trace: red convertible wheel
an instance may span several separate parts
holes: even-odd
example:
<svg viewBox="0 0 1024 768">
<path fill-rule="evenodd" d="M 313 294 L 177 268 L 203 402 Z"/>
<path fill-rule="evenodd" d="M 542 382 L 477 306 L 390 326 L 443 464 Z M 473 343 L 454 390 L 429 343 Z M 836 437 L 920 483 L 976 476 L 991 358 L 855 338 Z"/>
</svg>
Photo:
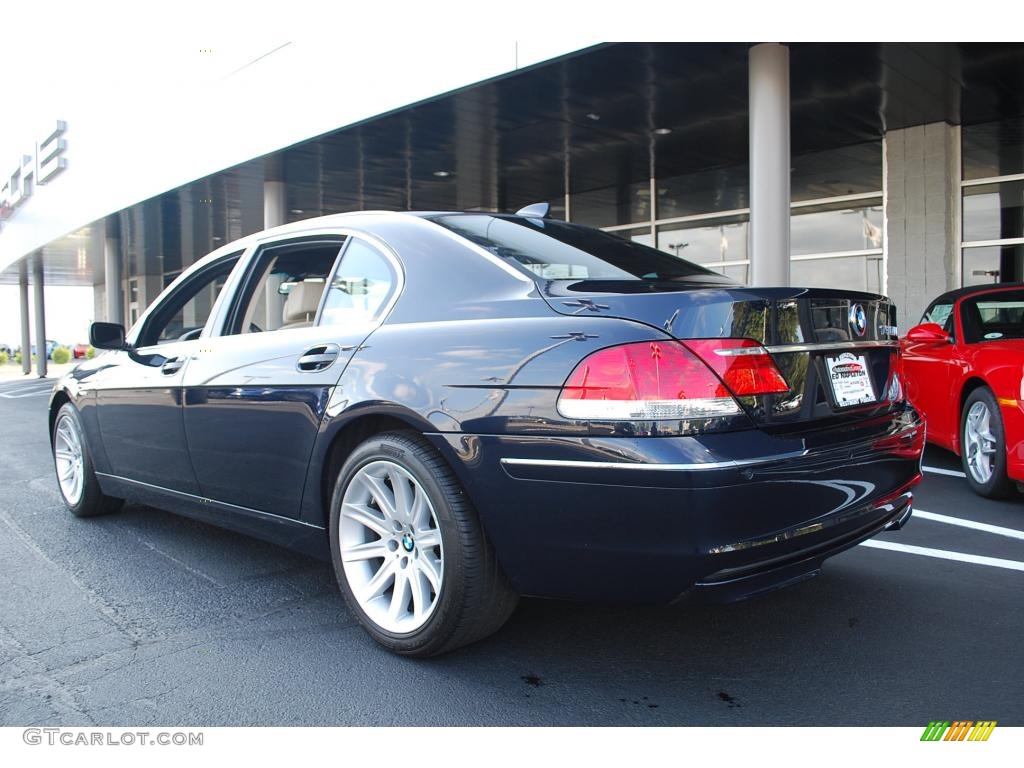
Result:
<svg viewBox="0 0 1024 768">
<path fill-rule="evenodd" d="M 1002 419 L 995 397 L 987 387 L 979 387 L 970 394 L 964 406 L 961 421 L 961 456 L 964 469 L 969 485 L 979 495 L 990 498 L 1003 498 L 1011 493 L 1013 486 L 1006 473 L 1006 454 Z"/>
</svg>

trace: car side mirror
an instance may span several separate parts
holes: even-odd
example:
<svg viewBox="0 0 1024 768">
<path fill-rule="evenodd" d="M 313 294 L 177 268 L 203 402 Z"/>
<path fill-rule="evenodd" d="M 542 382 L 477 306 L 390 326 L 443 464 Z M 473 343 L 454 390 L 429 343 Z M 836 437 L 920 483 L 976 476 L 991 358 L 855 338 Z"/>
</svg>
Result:
<svg viewBox="0 0 1024 768">
<path fill-rule="evenodd" d="M 89 334 L 90 344 L 97 349 L 122 350 L 126 348 L 125 335 L 125 330 L 123 326 L 117 323 L 95 322 L 91 324 Z"/>
<path fill-rule="evenodd" d="M 912 342 L 921 343 L 942 344 L 951 342 L 951 337 L 941 326 L 935 323 L 925 323 L 912 327 L 907 333 L 905 339 Z"/>
</svg>

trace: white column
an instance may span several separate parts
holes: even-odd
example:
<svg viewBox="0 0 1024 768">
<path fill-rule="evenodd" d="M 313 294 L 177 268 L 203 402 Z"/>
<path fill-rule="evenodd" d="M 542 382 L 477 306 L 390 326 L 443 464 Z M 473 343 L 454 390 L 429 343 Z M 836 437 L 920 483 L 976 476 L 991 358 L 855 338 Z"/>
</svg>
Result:
<svg viewBox="0 0 1024 768">
<path fill-rule="evenodd" d="M 47 361 L 44 292 L 43 264 L 41 251 L 34 254 L 33 265 L 33 282 L 36 337 L 37 373 L 40 378 L 45 378 L 47 374 Z M 25 352 L 23 347 L 23 358 Z"/>
<path fill-rule="evenodd" d="M 790 284 L 790 121 L 789 54 L 787 46 L 775 43 L 763 43 L 751 47 L 749 54 L 749 96 L 750 230 L 751 284 L 762 286 L 785 286 Z"/>
<path fill-rule="evenodd" d="M 286 189 L 285 182 L 268 180 L 264 184 L 264 228 L 275 227 L 286 223 Z"/>
<path fill-rule="evenodd" d="M 122 275 L 120 253 L 120 242 L 114 227 L 108 227 L 104 240 L 104 272 L 106 315 L 106 322 L 124 324 L 122 292 L 121 288 L 122 280 Z"/>
<path fill-rule="evenodd" d="M 21 328 L 22 369 L 24 374 L 29 374 L 31 370 L 31 344 L 30 321 L 28 275 L 27 259 L 22 259 L 19 263 L 19 283 Z"/>
<path fill-rule="evenodd" d="M 264 229 L 281 225 L 287 223 L 287 196 L 286 185 L 283 179 L 283 161 L 279 158 L 267 158 L 265 169 L 264 194 Z M 280 278 L 272 277 L 266 281 L 264 288 L 264 313 L 263 324 L 264 330 L 273 330 L 281 325 L 285 297 L 278 293 Z"/>
</svg>

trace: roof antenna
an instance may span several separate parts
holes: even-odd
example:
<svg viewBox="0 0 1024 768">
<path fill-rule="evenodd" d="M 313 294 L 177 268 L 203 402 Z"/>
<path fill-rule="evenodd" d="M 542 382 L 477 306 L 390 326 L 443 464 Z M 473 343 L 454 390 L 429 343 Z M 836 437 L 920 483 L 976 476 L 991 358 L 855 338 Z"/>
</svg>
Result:
<svg viewBox="0 0 1024 768">
<path fill-rule="evenodd" d="M 540 202 L 525 206 L 517 211 L 516 215 L 521 216 L 542 218 L 546 218 L 550 209 L 549 203 L 545 202 Z"/>
</svg>

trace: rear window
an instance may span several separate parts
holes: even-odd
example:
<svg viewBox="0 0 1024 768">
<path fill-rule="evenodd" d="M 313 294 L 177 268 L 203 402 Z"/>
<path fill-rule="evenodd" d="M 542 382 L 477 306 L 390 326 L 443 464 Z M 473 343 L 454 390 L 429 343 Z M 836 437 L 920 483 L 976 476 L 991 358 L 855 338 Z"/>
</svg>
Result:
<svg viewBox="0 0 1024 768">
<path fill-rule="evenodd" d="M 961 310 L 965 339 L 967 343 L 1024 338 L 1024 291 L 1007 291 L 973 297 L 964 301 Z"/>
<path fill-rule="evenodd" d="M 732 282 L 719 274 L 661 251 L 596 230 L 553 220 L 530 217 L 499 216 L 487 214 L 453 214 L 427 217 L 432 221 L 469 240 L 538 278 L 549 280 L 634 280 L 673 281 L 701 275 L 715 276 L 718 282 Z"/>
</svg>

